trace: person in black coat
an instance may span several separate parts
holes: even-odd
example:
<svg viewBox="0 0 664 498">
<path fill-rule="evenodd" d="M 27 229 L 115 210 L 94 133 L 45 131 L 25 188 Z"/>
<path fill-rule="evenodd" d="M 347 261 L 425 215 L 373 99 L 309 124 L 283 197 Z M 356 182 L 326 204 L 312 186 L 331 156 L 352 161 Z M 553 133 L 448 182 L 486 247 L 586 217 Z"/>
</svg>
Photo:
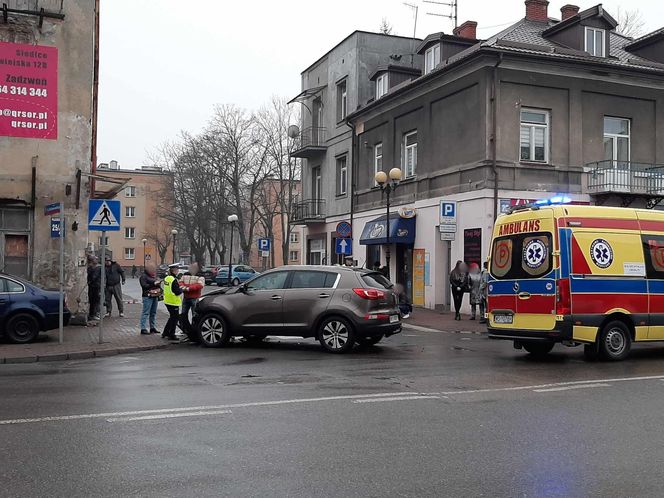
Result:
<svg viewBox="0 0 664 498">
<path fill-rule="evenodd" d="M 454 305 L 455 311 L 455 320 L 461 320 L 460 311 L 462 304 L 464 292 L 467 290 L 468 284 L 468 273 L 467 275 L 468 267 L 464 262 L 459 260 L 450 275 L 450 283 Z"/>
</svg>

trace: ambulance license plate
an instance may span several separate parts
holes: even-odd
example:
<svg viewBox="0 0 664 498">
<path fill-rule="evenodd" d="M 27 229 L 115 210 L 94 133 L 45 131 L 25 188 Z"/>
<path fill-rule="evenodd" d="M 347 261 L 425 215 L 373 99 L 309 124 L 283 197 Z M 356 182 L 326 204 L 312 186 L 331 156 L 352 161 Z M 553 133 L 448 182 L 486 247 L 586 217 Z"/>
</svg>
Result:
<svg viewBox="0 0 664 498">
<path fill-rule="evenodd" d="M 499 315 L 494 315 L 494 323 L 499 324 L 512 324 L 513 322 L 513 315 L 509 314 L 497 314 Z"/>
<path fill-rule="evenodd" d="M 399 316 L 397 315 L 391 315 L 389 321 L 390 323 L 394 323 L 399 321 Z"/>
</svg>

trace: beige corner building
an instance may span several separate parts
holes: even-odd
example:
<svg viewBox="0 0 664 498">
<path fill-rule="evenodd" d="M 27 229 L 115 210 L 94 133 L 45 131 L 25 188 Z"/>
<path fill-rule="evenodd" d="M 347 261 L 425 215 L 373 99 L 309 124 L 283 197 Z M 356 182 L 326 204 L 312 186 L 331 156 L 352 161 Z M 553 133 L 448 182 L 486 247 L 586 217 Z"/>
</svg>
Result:
<svg viewBox="0 0 664 498">
<path fill-rule="evenodd" d="M 172 233 L 173 227 L 165 211 L 172 206 L 173 174 L 158 167 L 144 167 L 132 170 L 119 168 L 117 161 L 98 165 L 97 172 L 98 178 L 106 178 L 121 187 L 113 199 L 121 202 L 121 230 L 117 232 L 107 232 L 107 249 L 113 260 L 130 272 L 134 264 L 140 272 L 145 262 L 153 261 L 157 264 L 173 262 L 174 237 Z M 96 237 L 91 236 L 91 241 L 97 253 L 104 242 L 99 231 Z M 177 252 L 177 234 L 175 240 Z"/>
<path fill-rule="evenodd" d="M 97 99 L 99 0 L 4 0 L 6 17 L 0 15 L 0 269 L 48 286 L 57 286 L 59 281 L 59 241 L 51 236 L 52 217 L 65 216 L 65 284 L 69 305 L 73 312 L 85 307 L 85 256 L 88 243 L 87 218 L 87 203 L 90 196 L 90 175 L 94 173 L 96 134 L 96 103 Z M 64 213 L 53 216 L 45 214 L 45 205 L 64 202 Z"/>
</svg>

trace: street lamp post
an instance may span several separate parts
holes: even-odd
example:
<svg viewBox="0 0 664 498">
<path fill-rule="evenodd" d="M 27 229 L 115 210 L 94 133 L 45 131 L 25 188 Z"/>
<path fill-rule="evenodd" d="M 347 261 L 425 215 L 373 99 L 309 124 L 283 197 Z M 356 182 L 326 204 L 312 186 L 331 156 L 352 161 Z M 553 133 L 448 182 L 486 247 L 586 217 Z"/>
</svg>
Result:
<svg viewBox="0 0 664 498">
<path fill-rule="evenodd" d="M 375 180 L 382 192 L 386 194 L 387 205 L 386 208 L 386 254 L 387 278 L 390 279 L 390 195 L 398 186 L 402 176 L 402 171 L 398 168 L 392 168 L 387 175 L 384 171 L 378 171 L 375 175 Z"/>
<path fill-rule="evenodd" d="M 176 237 L 178 233 L 179 232 L 175 229 L 172 229 L 171 232 L 173 239 L 173 263 L 175 263 L 177 262 L 176 251 Z"/>
<path fill-rule="evenodd" d="M 235 223 L 238 221 L 238 216 L 234 214 L 228 216 L 228 221 L 230 224 L 231 228 L 230 247 L 229 254 L 228 277 L 228 286 L 231 287 L 232 271 L 232 261 L 233 243 L 233 239 Z"/>
<path fill-rule="evenodd" d="M 145 238 L 142 239 L 143 249 L 143 271 L 145 271 L 146 263 L 146 247 L 147 239 Z"/>
</svg>

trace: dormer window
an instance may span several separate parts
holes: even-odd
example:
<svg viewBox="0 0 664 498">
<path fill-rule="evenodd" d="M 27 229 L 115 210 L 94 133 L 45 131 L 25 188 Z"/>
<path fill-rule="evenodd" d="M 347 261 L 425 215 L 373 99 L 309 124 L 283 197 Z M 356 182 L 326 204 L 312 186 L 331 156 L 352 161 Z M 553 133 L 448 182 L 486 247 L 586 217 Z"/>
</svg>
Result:
<svg viewBox="0 0 664 498">
<path fill-rule="evenodd" d="M 431 72 L 440 62 L 441 58 L 440 49 L 440 44 L 436 44 L 426 50 L 425 55 L 425 69 L 424 73 L 427 74 Z"/>
<path fill-rule="evenodd" d="M 389 74 L 385 73 L 377 77 L 376 82 L 376 99 L 380 98 L 388 93 L 388 75 Z"/>
<path fill-rule="evenodd" d="M 605 44 L 606 34 L 605 30 L 589 27 L 585 27 L 585 51 L 589 53 L 590 55 L 598 57 L 605 57 Z"/>
</svg>

